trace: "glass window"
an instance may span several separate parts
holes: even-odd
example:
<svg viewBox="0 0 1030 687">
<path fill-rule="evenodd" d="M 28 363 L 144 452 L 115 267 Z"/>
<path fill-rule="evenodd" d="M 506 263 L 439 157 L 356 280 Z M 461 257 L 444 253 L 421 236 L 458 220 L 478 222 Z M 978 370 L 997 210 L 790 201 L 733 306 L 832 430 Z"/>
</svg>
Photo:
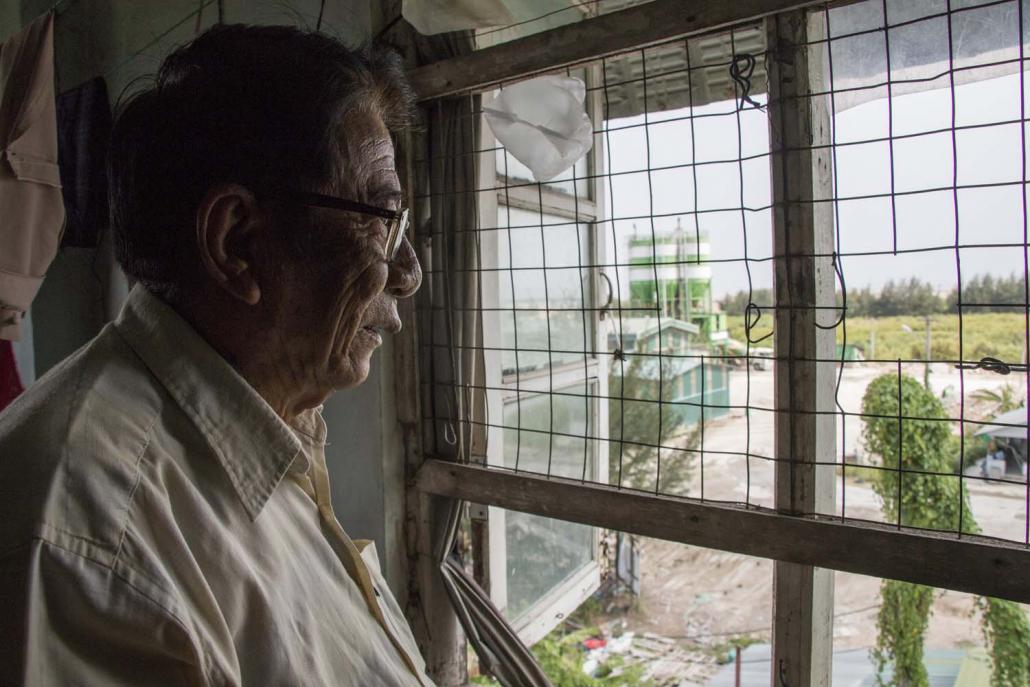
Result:
<svg viewBox="0 0 1030 687">
<path fill-rule="evenodd" d="M 593 402 L 587 395 L 594 385 L 582 383 L 556 389 L 554 394 L 541 393 L 525 395 L 507 402 L 504 409 L 504 463 L 506 467 L 577 479 L 595 477 L 596 442 L 589 438 L 595 435 L 593 424 Z M 595 528 L 517 512 L 508 512 L 505 519 L 508 615 L 513 620 L 592 561 L 596 555 Z"/>
<path fill-rule="evenodd" d="M 536 602 L 592 561 L 595 547 L 595 529 L 588 526 L 513 511 L 506 514 L 507 572 L 508 606 L 506 612 L 510 619 L 518 618 Z"/>
<path fill-rule="evenodd" d="M 592 349 L 593 328 L 592 319 L 595 313 L 588 309 L 593 302 L 591 271 L 581 265 L 590 265 L 590 226 L 556 216 L 500 205 L 498 212 L 500 266 L 499 291 L 503 349 L 502 363 L 504 375 L 543 369 L 582 360 Z"/>
<path fill-rule="evenodd" d="M 542 188 L 545 192 L 550 189 L 571 196 L 576 195 L 582 200 L 587 200 L 591 198 L 589 178 L 588 156 L 584 156 L 570 168 L 550 181 L 541 183 Z M 504 149 L 499 147 L 496 152 L 497 160 L 498 182 L 503 185 L 507 176 L 507 183 L 513 186 L 535 183 L 536 180 L 530 170 Z"/>
</svg>

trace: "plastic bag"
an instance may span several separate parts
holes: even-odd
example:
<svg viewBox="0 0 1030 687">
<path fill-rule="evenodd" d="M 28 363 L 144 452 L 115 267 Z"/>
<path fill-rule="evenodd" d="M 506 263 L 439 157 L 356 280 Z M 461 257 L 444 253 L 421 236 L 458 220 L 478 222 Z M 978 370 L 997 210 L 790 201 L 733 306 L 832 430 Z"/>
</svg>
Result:
<svg viewBox="0 0 1030 687">
<path fill-rule="evenodd" d="M 433 35 L 446 32 L 509 25 L 514 23 L 514 18 L 502 0 L 402 0 L 402 15 L 421 35 Z"/>
<path fill-rule="evenodd" d="M 500 143 L 518 160 L 529 168 L 537 181 L 549 181 L 571 167 L 589 151 L 593 142 L 593 127 L 584 107 L 586 90 L 583 82 L 578 78 L 550 75 L 521 82 L 505 88 L 483 108 L 489 126 Z"/>
</svg>

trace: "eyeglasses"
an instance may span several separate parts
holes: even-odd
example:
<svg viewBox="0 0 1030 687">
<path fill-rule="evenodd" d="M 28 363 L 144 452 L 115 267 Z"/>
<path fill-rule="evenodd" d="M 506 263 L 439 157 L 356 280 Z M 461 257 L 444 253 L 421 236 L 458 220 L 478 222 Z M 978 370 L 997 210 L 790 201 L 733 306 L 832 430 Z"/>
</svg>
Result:
<svg viewBox="0 0 1030 687">
<path fill-rule="evenodd" d="M 328 195 L 289 189 L 277 189 L 265 195 L 274 198 L 296 202 L 305 205 L 345 211 L 386 219 L 387 237 L 385 249 L 386 259 L 390 261 L 394 260 L 398 252 L 409 223 L 409 209 L 404 209 L 396 211 Z"/>
</svg>

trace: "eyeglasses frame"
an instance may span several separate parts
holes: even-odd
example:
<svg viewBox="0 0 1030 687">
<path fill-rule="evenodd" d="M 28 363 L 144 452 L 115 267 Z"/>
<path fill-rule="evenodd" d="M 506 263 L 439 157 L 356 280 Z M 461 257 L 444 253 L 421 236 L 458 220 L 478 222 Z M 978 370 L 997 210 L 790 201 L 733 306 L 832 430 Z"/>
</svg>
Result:
<svg viewBox="0 0 1030 687">
<path fill-rule="evenodd" d="M 309 206 L 352 212 L 368 216 L 378 217 L 386 220 L 387 236 L 385 251 L 387 261 L 394 261 L 409 224 L 409 210 L 406 208 L 396 211 L 343 198 L 312 192 L 289 189 L 278 189 L 265 195 L 274 198 L 288 200 Z"/>
</svg>

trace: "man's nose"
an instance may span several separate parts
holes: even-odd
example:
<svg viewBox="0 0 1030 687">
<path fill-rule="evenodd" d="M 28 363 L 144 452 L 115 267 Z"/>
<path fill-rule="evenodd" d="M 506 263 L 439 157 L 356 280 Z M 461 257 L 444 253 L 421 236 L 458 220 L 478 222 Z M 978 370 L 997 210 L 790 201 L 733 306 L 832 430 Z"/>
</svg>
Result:
<svg viewBox="0 0 1030 687">
<path fill-rule="evenodd" d="M 385 291 L 397 298 L 406 298 L 414 294 L 421 285 L 422 273 L 420 265 L 414 250 L 408 239 L 404 237 L 394 260 L 390 262 L 387 282 Z"/>
</svg>

